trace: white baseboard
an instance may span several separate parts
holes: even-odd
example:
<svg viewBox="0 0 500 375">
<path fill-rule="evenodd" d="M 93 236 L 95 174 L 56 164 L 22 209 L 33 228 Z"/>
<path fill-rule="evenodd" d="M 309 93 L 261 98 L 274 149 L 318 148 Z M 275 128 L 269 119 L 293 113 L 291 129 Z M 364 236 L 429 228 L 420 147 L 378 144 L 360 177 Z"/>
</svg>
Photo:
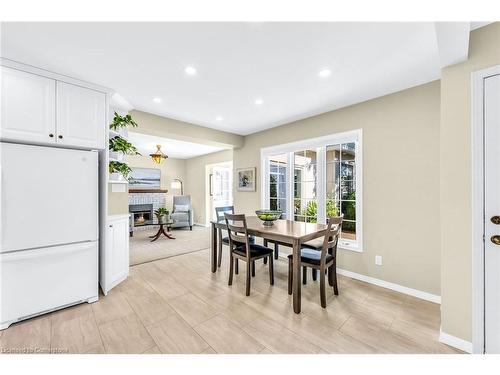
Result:
<svg viewBox="0 0 500 375">
<path fill-rule="evenodd" d="M 441 302 L 441 297 L 430 293 L 414 289 L 382 280 L 343 269 L 337 268 L 337 273 L 348 277 L 362 281 L 382 287 L 396 291 L 405 294 L 413 296 L 417 298 L 440 304 Z"/>
<path fill-rule="evenodd" d="M 210 224 L 197 223 L 193 223 L 193 225 L 198 226 L 206 227 L 210 227 Z"/>
<path fill-rule="evenodd" d="M 440 330 L 439 340 L 440 342 L 453 347 L 461 350 L 468 353 L 472 353 L 473 349 L 473 346 L 471 342 L 464 340 L 446 333 Z"/>
</svg>

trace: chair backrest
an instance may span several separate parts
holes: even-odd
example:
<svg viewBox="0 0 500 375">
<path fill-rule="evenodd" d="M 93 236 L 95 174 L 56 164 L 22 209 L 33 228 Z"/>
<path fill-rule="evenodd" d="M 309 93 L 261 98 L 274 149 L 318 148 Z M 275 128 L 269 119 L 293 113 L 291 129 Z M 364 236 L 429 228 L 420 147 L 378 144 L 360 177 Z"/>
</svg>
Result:
<svg viewBox="0 0 500 375">
<path fill-rule="evenodd" d="M 247 259 L 250 259 L 250 252 L 249 235 L 248 237 L 246 218 L 244 214 L 232 214 L 225 212 L 224 215 L 229 236 L 229 242 L 230 248 L 232 251 L 235 247 L 243 245 L 245 249 Z"/>
<path fill-rule="evenodd" d="M 228 212 L 226 213 L 234 214 L 234 206 L 225 206 L 221 207 L 215 207 L 216 217 L 216 219 L 217 221 L 221 221 L 225 220 L 224 213 Z"/>
<path fill-rule="evenodd" d="M 334 258 L 336 259 L 337 248 L 338 238 L 340 234 L 343 220 L 343 215 L 336 217 L 329 217 L 327 220 L 327 230 L 324 237 L 323 245 L 321 251 L 321 261 L 320 265 L 324 266 L 326 261 L 326 257 L 329 250 L 331 250 Z"/>
<path fill-rule="evenodd" d="M 178 206 L 182 205 L 183 206 L 189 206 L 189 209 L 191 209 L 191 199 L 190 195 L 179 195 L 173 197 L 173 210 L 175 213 L 175 207 Z"/>
</svg>

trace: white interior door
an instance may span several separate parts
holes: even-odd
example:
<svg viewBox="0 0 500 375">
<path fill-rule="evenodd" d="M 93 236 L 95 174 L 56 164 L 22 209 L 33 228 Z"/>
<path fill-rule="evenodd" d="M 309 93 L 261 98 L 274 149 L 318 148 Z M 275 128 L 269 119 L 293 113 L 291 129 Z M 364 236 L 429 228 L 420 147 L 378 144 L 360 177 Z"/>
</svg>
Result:
<svg viewBox="0 0 500 375">
<path fill-rule="evenodd" d="M 484 119 L 485 165 L 484 169 L 485 181 L 485 308 L 485 353 L 500 353 L 500 74 L 484 79 Z"/>
</svg>

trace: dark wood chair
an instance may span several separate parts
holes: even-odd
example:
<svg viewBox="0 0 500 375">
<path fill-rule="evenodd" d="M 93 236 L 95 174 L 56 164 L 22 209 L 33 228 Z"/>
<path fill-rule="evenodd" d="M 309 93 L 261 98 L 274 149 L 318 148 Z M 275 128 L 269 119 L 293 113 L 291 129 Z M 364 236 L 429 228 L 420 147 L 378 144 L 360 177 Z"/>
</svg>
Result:
<svg viewBox="0 0 500 375">
<path fill-rule="evenodd" d="M 269 262 L 269 271 L 270 285 L 274 285 L 273 255 L 273 250 L 263 246 L 251 242 L 247 230 L 246 216 L 241 214 L 224 213 L 229 236 L 230 262 L 230 268 L 228 285 L 232 285 L 233 279 L 233 264 L 238 260 L 246 261 L 246 296 L 250 296 L 250 290 L 251 278 L 255 273 L 255 261 L 259 259 L 268 258 Z"/>
<path fill-rule="evenodd" d="M 335 296 L 339 294 L 336 270 L 337 248 L 338 238 L 340 234 L 343 216 L 338 217 L 333 217 L 329 218 L 326 232 L 320 249 L 302 246 L 301 251 L 301 265 L 303 268 L 303 282 L 306 283 L 307 267 L 312 268 L 313 272 L 319 270 L 320 276 L 320 293 L 321 307 L 326 308 L 326 296 L 325 275 L 328 269 L 328 277 L 329 285 L 333 287 Z M 288 294 L 292 295 L 293 271 L 293 255 L 288 255 L 289 266 L 288 281 Z"/>
<path fill-rule="evenodd" d="M 223 245 L 229 246 L 229 236 L 223 237 L 222 229 L 218 229 L 218 267 L 221 268 Z M 234 206 L 224 206 L 220 207 L 215 207 L 216 217 L 216 221 L 225 221 L 224 213 L 234 214 Z M 255 244 L 255 237 L 250 236 L 250 242 Z M 238 262 L 236 261 L 235 269 L 235 273 L 238 274 Z"/>
</svg>

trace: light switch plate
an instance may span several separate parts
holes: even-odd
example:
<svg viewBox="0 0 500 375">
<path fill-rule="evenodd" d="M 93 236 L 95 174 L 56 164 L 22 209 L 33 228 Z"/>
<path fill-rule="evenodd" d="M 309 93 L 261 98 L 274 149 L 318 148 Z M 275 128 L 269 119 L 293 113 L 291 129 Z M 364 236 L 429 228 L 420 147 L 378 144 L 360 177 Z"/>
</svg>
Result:
<svg viewBox="0 0 500 375">
<path fill-rule="evenodd" d="M 378 255 L 376 255 L 375 258 L 375 264 L 378 265 L 382 265 L 382 256 Z"/>
</svg>

